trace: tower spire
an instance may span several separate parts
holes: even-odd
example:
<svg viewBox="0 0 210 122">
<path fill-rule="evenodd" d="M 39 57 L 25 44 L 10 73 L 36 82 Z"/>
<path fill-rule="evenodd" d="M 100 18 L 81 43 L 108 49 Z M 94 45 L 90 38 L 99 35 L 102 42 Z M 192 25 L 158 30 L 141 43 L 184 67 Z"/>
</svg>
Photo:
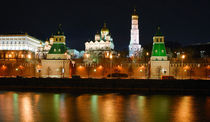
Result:
<svg viewBox="0 0 210 122">
<path fill-rule="evenodd" d="M 102 27 L 106 28 L 106 22 L 104 22 L 104 26 Z"/>
<path fill-rule="evenodd" d="M 58 28 L 57 34 L 59 35 L 63 35 L 64 34 L 62 30 L 62 24 L 60 24 L 59 23 Z"/>
<path fill-rule="evenodd" d="M 162 32 L 160 30 L 160 26 L 157 27 L 157 31 L 155 35 L 156 36 L 163 36 Z"/>
</svg>

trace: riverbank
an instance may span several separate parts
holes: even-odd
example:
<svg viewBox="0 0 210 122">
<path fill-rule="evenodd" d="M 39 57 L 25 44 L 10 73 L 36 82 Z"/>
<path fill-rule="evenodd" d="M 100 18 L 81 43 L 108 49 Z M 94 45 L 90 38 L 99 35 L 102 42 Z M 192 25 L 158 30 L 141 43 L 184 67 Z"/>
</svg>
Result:
<svg viewBox="0 0 210 122">
<path fill-rule="evenodd" d="M 49 79 L 41 78 L 1 78 L 0 81 L 0 90 L 9 90 L 30 91 L 37 91 L 58 92 L 92 92 L 97 92 L 128 93 L 152 93 L 150 94 L 157 93 L 182 94 L 209 94 L 210 96 L 210 81 L 208 80 L 154 80 L 132 79 L 55 79 L 47 78 Z"/>
</svg>

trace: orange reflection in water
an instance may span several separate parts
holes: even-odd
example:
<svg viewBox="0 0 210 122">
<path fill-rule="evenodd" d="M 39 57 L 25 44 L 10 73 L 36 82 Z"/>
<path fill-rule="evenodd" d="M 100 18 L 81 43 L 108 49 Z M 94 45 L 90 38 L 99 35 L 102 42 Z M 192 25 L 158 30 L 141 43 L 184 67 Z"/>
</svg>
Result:
<svg viewBox="0 0 210 122">
<path fill-rule="evenodd" d="M 180 101 L 176 101 L 178 102 L 178 105 L 174 106 L 176 107 L 175 110 L 177 112 L 173 113 L 175 114 L 174 116 L 175 122 L 193 122 L 194 120 L 194 112 L 192 107 L 193 105 L 193 97 L 189 96 L 184 96 L 186 97 L 182 97 Z"/>
<path fill-rule="evenodd" d="M 77 112 L 79 113 L 77 113 L 79 121 L 84 122 L 89 122 L 91 121 L 91 117 L 89 116 L 91 116 L 90 107 L 90 95 L 86 94 L 84 95 L 80 95 L 82 96 L 77 97 L 76 102 Z"/>
<path fill-rule="evenodd" d="M 115 104 L 116 100 L 115 102 L 116 95 L 114 94 L 108 94 L 106 95 L 102 96 L 104 97 L 99 98 L 99 105 L 101 109 L 100 110 L 101 117 L 101 121 L 106 122 L 117 122 L 117 114 L 116 112 L 118 108 L 116 108 L 116 102 Z"/>
<path fill-rule="evenodd" d="M 12 96 L 13 92 L 8 92 L 2 95 L 0 95 L 0 110 L 4 110 L 5 111 L 0 113 L 0 117 L 4 117 L 7 118 L 7 121 L 11 121 L 15 119 L 14 118 L 13 116 L 8 116 L 10 115 L 14 115 L 13 110 L 14 112 L 13 108 L 14 109 L 12 105 L 13 105 L 12 102 L 13 104 Z"/>
<path fill-rule="evenodd" d="M 206 105 L 205 107 L 206 111 L 205 112 L 206 116 L 208 119 L 209 122 L 210 120 L 210 118 L 207 117 L 210 117 L 210 97 L 207 97 L 206 100 L 205 106 Z"/>
<path fill-rule="evenodd" d="M 31 94 L 26 94 L 20 98 L 20 104 L 21 102 L 20 107 L 21 121 L 24 122 L 33 122 L 34 120 L 32 107 L 32 103 L 31 98 L 30 99 Z"/>
<path fill-rule="evenodd" d="M 143 120 L 151 121 L 149 115 L 148 109 L 147 106 L 147 102 L 149 101 L 146 101 L 146 97 L 144 96 L 138 96 L 138 109 L 139 117 L 142 121 Z"/>
</svg>

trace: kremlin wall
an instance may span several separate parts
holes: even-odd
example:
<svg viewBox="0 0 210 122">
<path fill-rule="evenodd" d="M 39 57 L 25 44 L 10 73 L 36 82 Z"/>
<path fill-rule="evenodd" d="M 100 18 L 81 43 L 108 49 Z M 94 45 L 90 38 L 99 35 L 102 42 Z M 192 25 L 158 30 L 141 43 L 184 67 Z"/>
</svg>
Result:
<svg viewBox="0 0 210 122">
<path fill-rule="evenodd" d="M 188 58 L 188 55 L 184 52 L 179 52 L 176 58 L 169 58 L 165 45 L 165 41 L 164 36 L 161 32 L 160 27 L 158 27 L 156 33 L 153 37 L 152 51 L 145 51 L 141 45 L 139 40 L 138 17 L 135 9 L 131 19 L 131 28 L 130 43 L 128 47 L 129 51 L 127 55 L 126 55 L 121 52 L 114 51 L 114 39 L 110 36 L 109 30 L 105 23 L 100 33 L 96 33 L 95 37 L 93 41 L 87 41 L 85 44 L 85 52 L 80 52 L 70 49 L 66 46 L 66 38 L 60 24 L 56 33 L 52 34 L 48 41 L 43 42 L 27 34 L 15 35 L 0 35 L 0 77 L 26 77 L 30 78 L 34 77 L 39 78 L 75 78 L 73 77 L 81 78 L 112 79 L 116 78 L 135 79 L 159 79 L 163 76 L 168 76 L 178 79 L 210 79 L 210 59 L 208 55 L 200 57 L 200 60 L 195 60 Z M 116 74 L 124 76 L 116 76 Z"/>
</svg>

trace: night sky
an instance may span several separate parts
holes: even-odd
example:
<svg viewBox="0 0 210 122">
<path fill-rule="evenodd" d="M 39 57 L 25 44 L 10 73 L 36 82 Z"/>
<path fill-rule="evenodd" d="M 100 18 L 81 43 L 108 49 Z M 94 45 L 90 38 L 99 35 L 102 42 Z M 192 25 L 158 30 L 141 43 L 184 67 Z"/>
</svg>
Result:
<svg viewBox="0 0 210 122">
<path fill-rule="evenodd" d="M 193 43 L 199 43 L 210 42 L 210 0 L 133 0 L 106 0 L 102 1 L 96 0 L 58 0 L 53 2 L 50 0 L 17 0 L 15 1 L 5 0 L 1 2 L 0 12 L 1 10 L 0 29 L 1 34 L 26 32 L 30 35 L 42 40 L 46 40 L 53 33 L 57 30 L 57 25 L 62 23 L 64 32 L 69 42 L 70 48 L 74 48 L 78 50 L 84 50 L 84 43 L 89 40 L 93 40 L 96 32 L 102 28 L 104 21 L 107 23 L 107 26 L 110 30 L 116 49 L 120 50 L 128 48 L 130 39 L 131 17 L 134 7 L 136 7 L 140 23 L 139 27 L 140 31 L 140 44 L 148 44 L 152 42 L 152 37 L 160 24 L 161 30 L 164 34 L 167 41 L 177 41 L 183 45 L 187 45 Z"/>
</svg>

